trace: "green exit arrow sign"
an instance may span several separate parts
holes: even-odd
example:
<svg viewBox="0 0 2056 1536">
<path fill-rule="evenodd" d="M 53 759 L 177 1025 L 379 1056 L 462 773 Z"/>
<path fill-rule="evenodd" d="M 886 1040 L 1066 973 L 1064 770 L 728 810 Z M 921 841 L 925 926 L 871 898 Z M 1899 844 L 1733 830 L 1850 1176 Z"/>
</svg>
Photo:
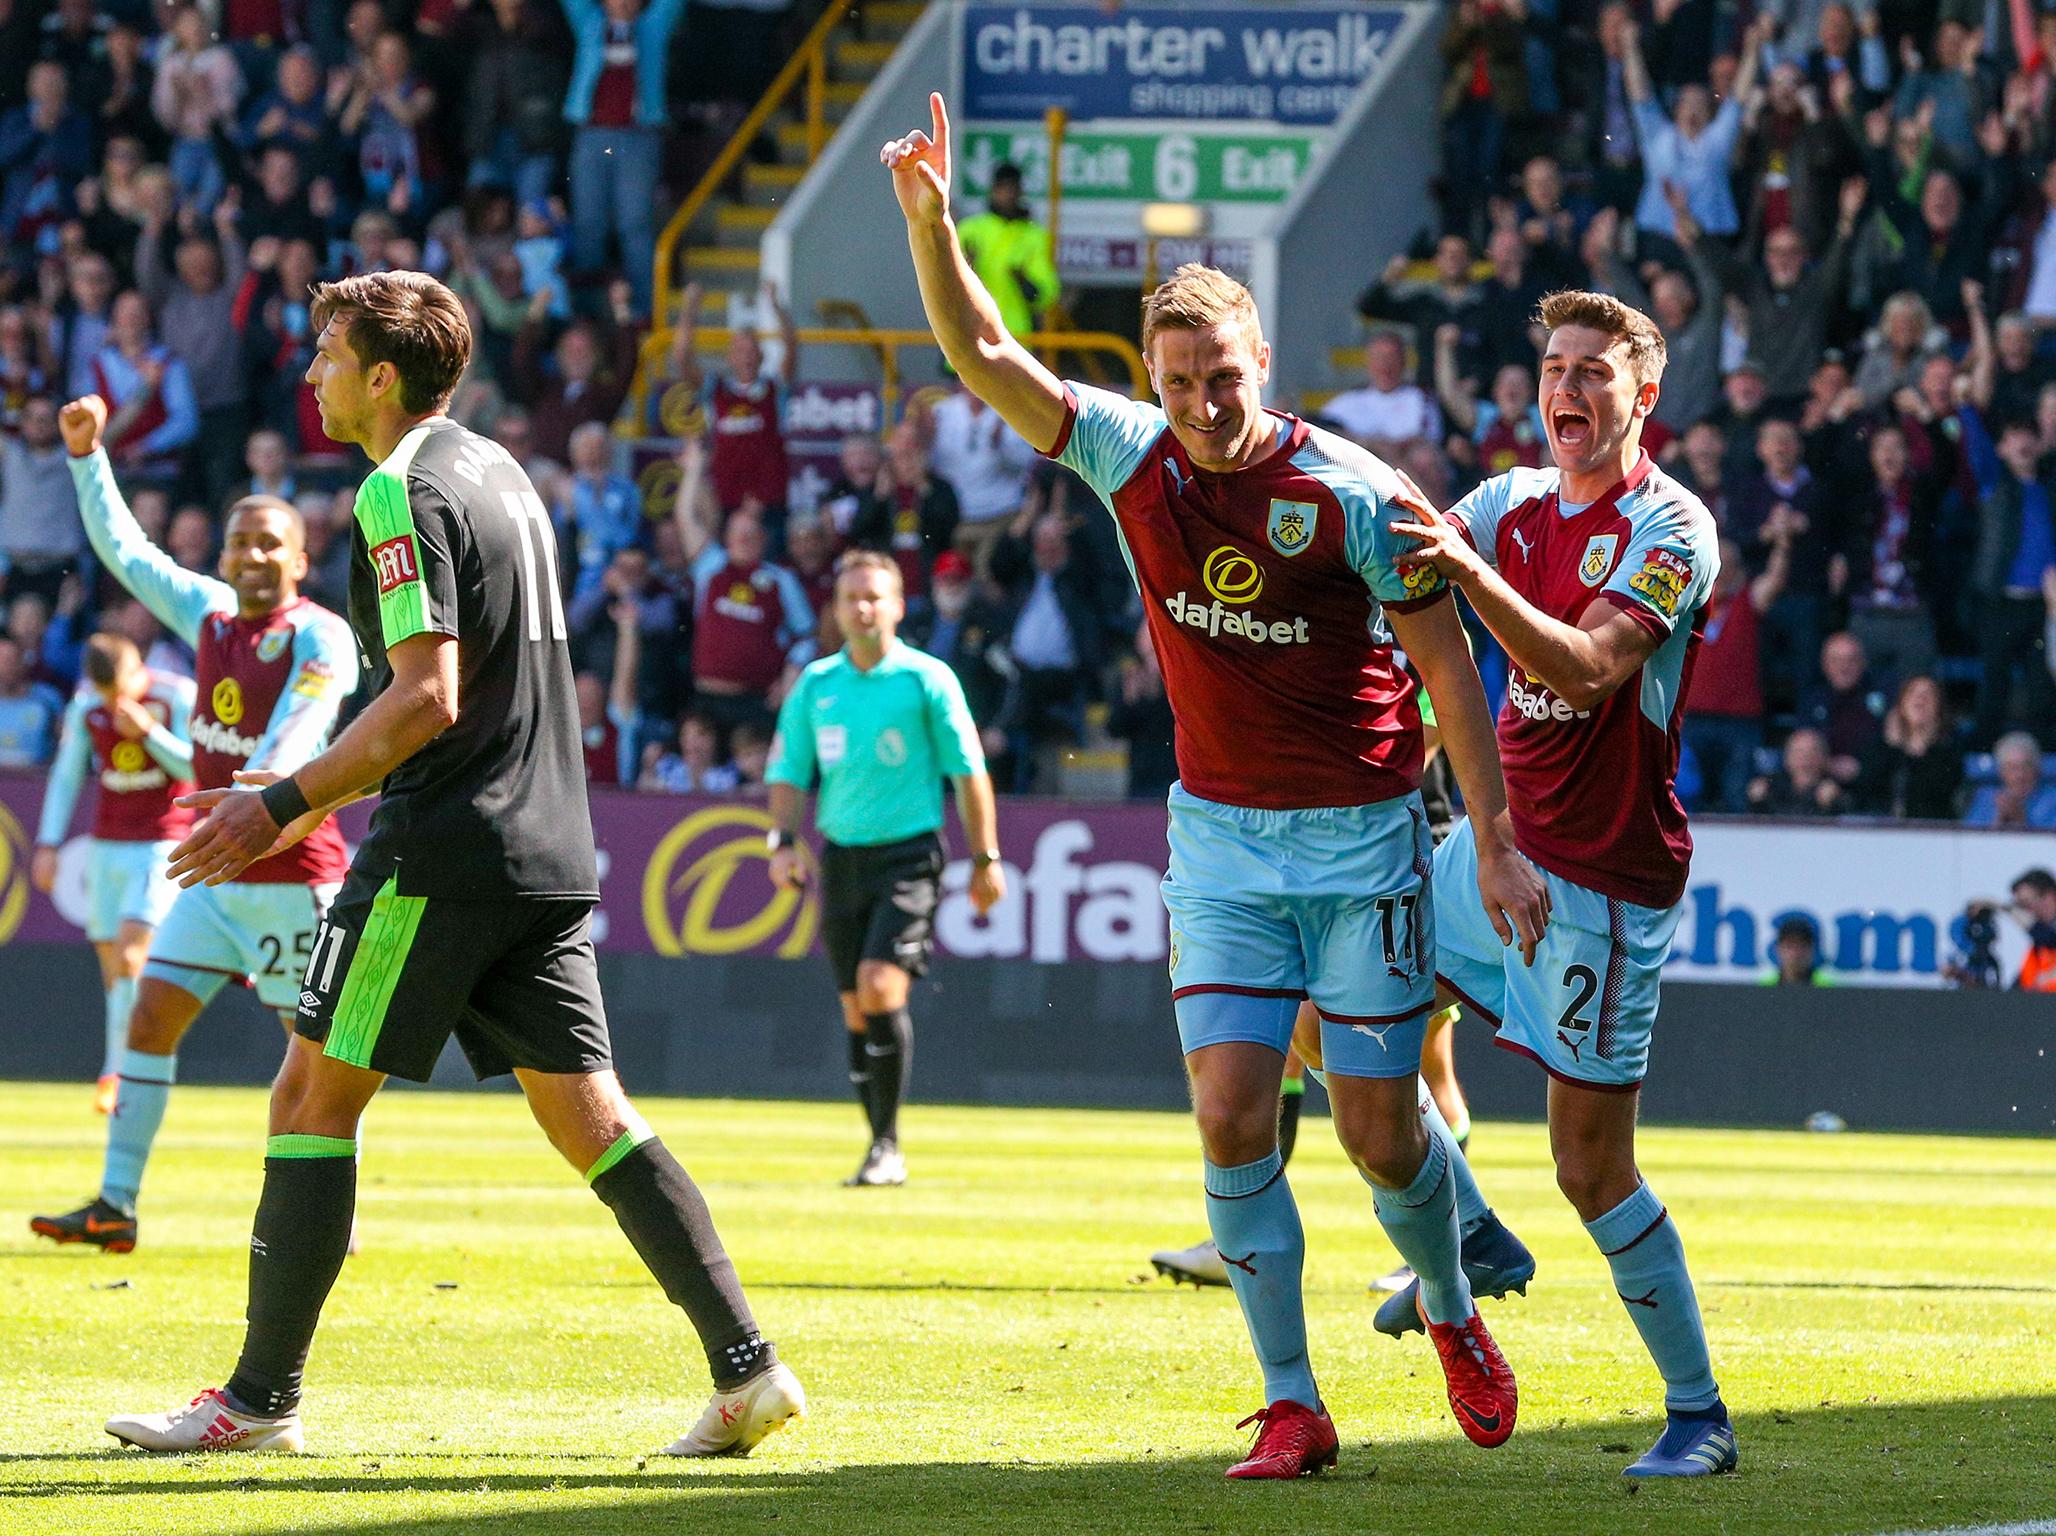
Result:
<svg viewBox="0 0 2056 1536">
<path fill-rule="evenodd" d="M 1066 200 L 1229 203 L 1275 203 L 1284 201 L 1297 186 L 1311 160 L 1315 140 L 1307 136 L 1231 133 L 1073 131 L 1066 136 L 1062 153 L 1062 187 Z M 1030 198 L 1047 194 L 1048 137 L 1036 131 L 973 129 L 964 135 L 960 168 L 967 191 L 982 197 L 989 188 L 992 171 L 1008 160 L 1021 167 Z"/>
</svg>

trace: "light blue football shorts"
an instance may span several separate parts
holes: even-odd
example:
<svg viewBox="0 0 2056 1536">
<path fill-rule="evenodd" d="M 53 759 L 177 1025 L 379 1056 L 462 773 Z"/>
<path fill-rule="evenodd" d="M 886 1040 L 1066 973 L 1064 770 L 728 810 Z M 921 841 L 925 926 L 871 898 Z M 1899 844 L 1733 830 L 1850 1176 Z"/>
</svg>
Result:
<svg viewBox="0 0 2056 1536">
<path fill-rule="evenodd" d="M 1287 1051 L 1299 1002 L 1310 998 L 1322 1015 L 1323 1051 L 1330 1074 L 1396 1078 L 1417 1071 L 1426 1017 L 1434 1000 L 1433 844 L 1419 794 L 1367 805 L 1295 810 L 1252 809 L 1203 800 L 1174 784 L 1169 797 L 1169 868 L 1162 887 L 1169 918 L 1171 985 L 1183 1051 L 1231 1041 L 1248 1041 Z"/>
<path fill-rule="evenodd" d="M 85 866 L 87 899 L 86 935 L 94 944 L 114 941 L 122 923 L 133 922 L 155 928 L 163 922 L 179 892 L 167 873 L 171 853 L 178 841 L 122 841 L 95 838 L 88 841 Z"/>
<path fill-rule="evenodd" d="M 1553 901 L 1552 914 L 1532 967 L 1524 965 L 1517 945 L 1503 947 L 1484 910 L 1477 886 L 1477 851 L 1468 819 L 1460 822 L 1435 853 L 1435 894 L 1439 976 L 1462 1004 L 1497 1025 L 1497 1044 L 1535 1059 L 1552 1077 L 1583 1086 L 1626 1092 L 1639 1084 L 1646 1071 L 1664 966 L 1683 908 L 1654 909 L 1615 899 L 1540 869 Z"/>
<path fill-rule="evenodd" d="M 218 886 L 197 885 L 182 890 L 154 936 L 144 974 L 161 978 L 207 1003 L 231 980 L 252 986 L 266 1007 L 295 1011 L 318 928 L 341 885 L 335 882 L 315 885 L 292 883 L 231 883 Z"/>
</svg>

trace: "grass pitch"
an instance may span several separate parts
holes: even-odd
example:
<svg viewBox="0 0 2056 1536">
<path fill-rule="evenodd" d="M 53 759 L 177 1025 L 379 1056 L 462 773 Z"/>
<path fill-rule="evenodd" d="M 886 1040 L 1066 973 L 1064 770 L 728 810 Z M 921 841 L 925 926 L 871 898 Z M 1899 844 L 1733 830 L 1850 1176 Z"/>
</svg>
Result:
<svg viewBox="0 0 2056 1536">
<path fill-rule="evenodd" d="M 1343 1438 L 1339 1472 L 1295 1486 L 1225 1484 L 1260 1391 L 1231 1295 L 1145 1280 L 1147 1252 L 1201 1236 L 1195 1132 L 1176 1115 L 913 1108 L 905 1126 L 914 1182 L 899 1192 L 837 1188 L 862 1148 L 856 1109 L 843 1105 L 645 1101 L 650 1118 L 703 1184 L 765 1328 L 806 1381 L 813 1412 L 745 1462 L 710 1466 L 641 1458 L 693 1421 L 707 1388 L 700 1352 L 599 1204 L 549 1150 L 512 1094 L 387 1093 L 368 1116 L 359 1211 L 363 1247 L 335 1288 L 309 1370 L 308 1456 L 159 1460 L 115 1448 L 99 1427 L 110 1412 L 162 1408 L 226 1377 L 241 1336 L 245 1245 L 259 1180 L 264 1098 L 255 1090 L 178 1089 L 148 1179 L 139 1252 L 123 1259 L 32 1241 L 26 1214 L 68 1206 L 94 1185 L 102 1135 L 85 1087 L 0 1085 L 0 1533 L 649 1534 L 674 1530 L 870 1533 L 1567 1533 L 1874 1533 L 2056 1517 L 2056 1141 L 1647 1131 L 1643 1163 L 1684 1230 L 1743 1455 L 1740 1475 L 1692 1485 L 1630 1487 L 1617 1473 L 1655 1434 L 1661 1391 L 1593 1249 L 1553 1187 L 1540 1126 L 1482 1125 L 1472 1147 L 1488 1196 L 1539 1255 L 1531 1295 L 1485 1306 L 1522 1383 L 1521 1429 L 1503 1450 L 1477 1451 L 1450 1422 L 1428 1345 L 1374 1335 L 1364 1283 L 1393 1257 L 1323 1121 L 1309 1121 L 1292 1175 L 1311 1240 L 1307 1279 L 1315 1364 Z"/>
</svg>

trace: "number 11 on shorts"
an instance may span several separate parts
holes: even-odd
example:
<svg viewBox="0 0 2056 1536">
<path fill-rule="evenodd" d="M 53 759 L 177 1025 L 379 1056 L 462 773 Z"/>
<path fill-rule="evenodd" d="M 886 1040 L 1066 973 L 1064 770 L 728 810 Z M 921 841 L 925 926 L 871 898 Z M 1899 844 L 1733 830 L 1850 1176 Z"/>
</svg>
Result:
<svg viewBox="0 0 2056 1536">
<path fill-rule="evenodd" d="M 323 921 L 317 932 L 307 969 L 303 979 L 303 987 L 326 995 L 332 987 L 345 935 L 341 929 Z M 317 971 L 321 979 L 316 981 Z"/>
</svg>

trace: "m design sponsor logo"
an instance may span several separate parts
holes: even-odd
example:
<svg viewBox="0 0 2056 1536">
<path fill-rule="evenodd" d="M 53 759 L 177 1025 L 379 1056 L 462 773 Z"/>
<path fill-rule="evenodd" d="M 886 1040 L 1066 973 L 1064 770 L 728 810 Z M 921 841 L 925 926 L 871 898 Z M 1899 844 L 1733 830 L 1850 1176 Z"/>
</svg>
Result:
<svg viewBox="0 0 2056 1536">
<path fill-rule="evenodd" d="M 383 596 L 391 593 L 406 584 L 418 580 L 418 569 L 412 537 L 407 534 L 384 541 L 370 550 L 370 559 L 375 573 L 378 591 Z"/>
<path fill-rule="evenodd" d="M 241 687 L 234 678 L 221 678 L 211 691 L 211 703 L 215 719 L 223 725 L 234 726 L 239 724 L 244 714 L 244 704 Z"/>
<path fill-rule="evenodd" d="M 745 806 L 715 806 L 687 816 L 659 841 L 645 870 L 642 893 L 644 919 L 654 949 L 667 956 L 739 954 L 768 946 L 780 958 L 800 958 L 809 953 L 819 926 L 819 905 L 814 878 L 798 891 L 771 886 L 768 876 L 769 853 L 765 836 L 773 824 L 766 812 Z"/>
<path fill-rule="evenodd" d="M 1195 602 L 1183 590 L 1163 600 L 1174 623 L 1203 632 L 1210 638 L 1226 635 L 1259 643 L 1302 645 L 1311 642 L 1308 621 L 1303 617 L 1267 621 L 1245 610 L 1261 595 L 1265 582 L 1264 571 L 1254 557 L 1232 545 L 1220 545 L 1208 556 L 1201 569 L 1202 583 L 1213 600 L 1209 605 Z"/>
</svg>

